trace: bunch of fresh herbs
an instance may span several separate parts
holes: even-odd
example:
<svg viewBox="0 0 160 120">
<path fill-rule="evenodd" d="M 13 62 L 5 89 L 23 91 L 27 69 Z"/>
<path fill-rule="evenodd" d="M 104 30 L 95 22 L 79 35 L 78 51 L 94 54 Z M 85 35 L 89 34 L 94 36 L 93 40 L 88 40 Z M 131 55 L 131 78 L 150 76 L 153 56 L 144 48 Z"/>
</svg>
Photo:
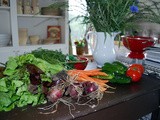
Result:
<svg viewBox="0 0 160 120">
<path fill-rule="evenodd" d="M 138 4 L 130 6 L 130 9 L 132 13 L 133 13 L 130 21 L 137 22 L 149 22 L 156 23 L 160 24 L 160 1 L 156 0 L 142 0 L 144 1 L 137 0 L 136 4 L 137 3 Z"/>
<path fill-rule="evenodd" d="M 52 64 L 57 64 L 57 63 L 61 64 L 65 62 L 66 60 L 67 55 L 63 54 L 62 51 L 58 50 L 52 50 L 39 48 L 37 49 L 32 51 L 31 54 L 32 54 L 37 58 L 43 59 L 44 60 Z"/>
<path fill-rule="evenodd" d="M 133 27 L 137 27 L 136 21 L 137 22 L 141 21 L 148 22 L 160 23 L 160 2 L 158 2 L 155 0 L 147 0 L 143 1 L 135 0 L 86 0 L 86 10 L 85 8 L 86 13 L 85 15 L 81 15 L 76 17 L 77 18 L 84 18 L 83 21 L 84 24 L 90 24 L 94 27 L 97 32 L 104 32 L 108 33 L 115 32 L 121 32 L 125 31 L 125 30 Z"/>
</svg>

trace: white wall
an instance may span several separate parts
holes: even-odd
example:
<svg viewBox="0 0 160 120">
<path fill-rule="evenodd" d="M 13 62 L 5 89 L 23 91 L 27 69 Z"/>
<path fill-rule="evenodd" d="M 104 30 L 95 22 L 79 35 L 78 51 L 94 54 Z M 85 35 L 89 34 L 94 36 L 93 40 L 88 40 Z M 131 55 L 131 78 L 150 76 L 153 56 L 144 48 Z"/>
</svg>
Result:
<svg viewBox="0 0 160 120">
<path fill-rule="evenodd" d="M 0 34 L 11 34 L 11 29 L 9 28 L 11 28 L 10 24 L 11 26 L 10 21 L 10 12 L 5 10 L 1 10 L 0 13 L 0 19 L 1 17 L 0 22 Z"/>
</svg>

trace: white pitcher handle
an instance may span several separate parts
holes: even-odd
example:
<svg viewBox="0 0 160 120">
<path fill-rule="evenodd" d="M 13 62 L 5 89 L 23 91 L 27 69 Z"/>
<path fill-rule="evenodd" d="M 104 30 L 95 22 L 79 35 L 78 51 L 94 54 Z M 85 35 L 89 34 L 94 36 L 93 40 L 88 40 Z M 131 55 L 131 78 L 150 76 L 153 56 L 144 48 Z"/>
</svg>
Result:
<svg viewBox="0 0 160 120">
<path fill-rule="evenodd" d="M 94 51 L 93 45 L 92 45 L 90 40 L 91 38 L 90 37 L 91 35 L 95 35 L 95 39 L 97 37 L 95 32 L 91 31 L 89 31 L 86 35 L 85 37 L 87 42 L 91 49 L 92 55 Z"/>
</svg>

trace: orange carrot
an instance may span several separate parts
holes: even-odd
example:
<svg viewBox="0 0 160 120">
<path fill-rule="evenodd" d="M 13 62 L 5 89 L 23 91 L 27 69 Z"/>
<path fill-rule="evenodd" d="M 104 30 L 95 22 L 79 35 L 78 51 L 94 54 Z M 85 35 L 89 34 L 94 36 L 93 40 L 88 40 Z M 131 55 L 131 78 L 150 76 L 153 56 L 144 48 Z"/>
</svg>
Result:
<svg viewBox="0 0 160 120">
<path fill-rule="evenodd" d="M 87 75 L 92 76 L 98 76 L 96 75 L 106 76 L 107 74 L 103 72 L 86 72 Z"/>
<path fill-rule="evenodd" d="M 86 70 L 77 70 L 73 69 L 75 70 L 69 70 L 68 73 L 71 73 L 69 72 L 74 73 L 83 73 L 89 76 L 95 76 L 100 75 L 104 76 L 108 75 L 104 72 L 101 72 L 100 69 Z"/>
<path fill-rule="evenodd" d="M 104 83 L 108 83 L 110 81 L 106 80 L 102 80 L 97 78 L 91 78 L 94 80 L 98 82 Z"/>
<path fill-rule="evenodd" d="M 107 74 L 103 72 L 102 73 L 100 69 L 86 70 L 78 70 L 72 69 L 74 70 L 68 70 L 67 74 L 68 72 L 68 75 L 72 76 L 70 77 L 75 77 L 75 79 L 79 82 L 89 81 L 92 82 L 96 83 L 99 87 L 99 90 L 103 92 L 106 90 L 107 90 L 107 85 L 105 84 L 109 81 L 107 80 L 102 80 L 98 78 L 94 78 L 90 76 L 101 75 L 105 75 L 103 76 L 107 75 Z"/>
</svg>

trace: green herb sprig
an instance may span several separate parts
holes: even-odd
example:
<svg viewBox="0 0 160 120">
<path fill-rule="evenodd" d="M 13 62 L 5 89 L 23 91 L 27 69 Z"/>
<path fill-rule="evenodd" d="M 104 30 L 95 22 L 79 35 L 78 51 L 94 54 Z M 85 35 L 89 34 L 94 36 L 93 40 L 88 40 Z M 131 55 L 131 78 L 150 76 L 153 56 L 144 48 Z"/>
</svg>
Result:
<svg viewBox="0 0 160 120">
<path fill-rule="evenodd" d="M 137 22 L 141 22 L 139 21 L 146 22 L 152 22 L 160 24 L 160 2 L 159 2 L 155 0 L 130 0 L 86 0 L 86 8 L 84 8 L 86 13 L 87 14 L 77 16 L 76 19 L 83 18 L 83 24 L 90 24 L 94 27 L 97 32 L 103 32 L 107 33 L 116 32 L 123 32 L 131 28 L 137 28 Z M 133 9 L 130 8 L 132 7 Z"/>
</svg>

